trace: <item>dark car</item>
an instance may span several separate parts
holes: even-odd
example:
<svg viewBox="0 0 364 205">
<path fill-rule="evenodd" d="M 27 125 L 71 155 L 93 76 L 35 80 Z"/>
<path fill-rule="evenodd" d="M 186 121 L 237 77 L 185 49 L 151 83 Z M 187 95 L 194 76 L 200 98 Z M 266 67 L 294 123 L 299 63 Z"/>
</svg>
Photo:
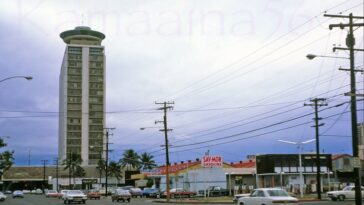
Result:
<svg viewBox="0 0 364 205">
<path fill-rule="evenodd" d="M 126 201 L 130 202 L 131 196 L 130 192 L 128 190 L 120 189 L 117 189 L 113 190 L 111 197 L 112 201 L 113 202 L 117 202 L 121 201 L 125 202 Z"/>
<path fill-rule="evenodd" d="M 158 189 L 154 188 L 144 188 L 142 192 L 143 196 L 143 197 L 158 198 L 160 197 L 160 193 Z"/>
</svg>

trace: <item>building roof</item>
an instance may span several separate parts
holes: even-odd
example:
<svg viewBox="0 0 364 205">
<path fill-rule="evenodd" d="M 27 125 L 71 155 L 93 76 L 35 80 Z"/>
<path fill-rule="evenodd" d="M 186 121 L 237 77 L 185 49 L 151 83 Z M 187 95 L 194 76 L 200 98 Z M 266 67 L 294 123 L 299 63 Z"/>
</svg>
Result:
<svg viewBox="0 0 364 205">
<path fill-rule="evenodd" d="M 61 33 L 60 36 L 63 39 L 65 43 L 69 43 L 71 38 L 87 38 L 100 40 L 100 41 L 104 39 L 105 37 L 106 36 L 102 33 L 98 31 L 93 30 L 89 27 L 85 26 L 79 26 L 72 30 L 68 30 Z"/>
<path fill-rule="evenodd" d="M 347 157 L 352 157 L 352 155 L 348 154 L 333 154 L 332 156 L 332 160 L 336 160 L 340 158 Z"/>
<path fill-rule="evenodd" d="M 232 162 L 230 165 L 235 168 L 255 168 L 256 164 L 256 161 L 254 160 L 249 160 L 245 161 L 241 161 L 234 163 Z"/>
</svg>

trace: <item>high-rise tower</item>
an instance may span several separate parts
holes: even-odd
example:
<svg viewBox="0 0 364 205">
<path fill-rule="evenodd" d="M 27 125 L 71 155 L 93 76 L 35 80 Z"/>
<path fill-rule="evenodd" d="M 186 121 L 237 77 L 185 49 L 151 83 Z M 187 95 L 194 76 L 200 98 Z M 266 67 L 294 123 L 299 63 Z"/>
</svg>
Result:
<svg viewBox="0 0 364 205">
<path fill-rule="evenodd" d="M 59 159 L 62 160 L 66 159 L 68 154 L 75 153 L 80 154 L 83 160 L 83 165 L 95 165 L 104 153 L 105 139 L 104 135 L 105 115 L 105 59 L 104 48 L 100 42 L 106 37 L 103 33 L 92 30 L 88 27 L 80 26 L 72 30 L 62 32 L 60 36 L 66 44 L 66 47 L 62 64 L 60 76 L 59 129 Z"/>
</svg>

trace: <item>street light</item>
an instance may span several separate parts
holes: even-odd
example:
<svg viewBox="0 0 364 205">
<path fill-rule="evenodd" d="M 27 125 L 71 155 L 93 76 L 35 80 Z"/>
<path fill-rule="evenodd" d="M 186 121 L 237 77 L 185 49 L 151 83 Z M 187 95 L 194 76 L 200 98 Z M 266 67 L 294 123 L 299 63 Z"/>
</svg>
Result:
<svg viewBox="0 0 364 205">
<path fill-rule="evenodd" d="M 13 76 L 5 78 L 1 80 L 0 79 L 0 83 L 7 80 L 15 78 L 23 78 L 27 80 L 31 80 L 34 78 L 31 76 Z"/>
<path fill-rule="evenodd" d="M 311 139 L 306 141 L 300 142 L 295 142 L 283 140 L 277 140 L 280 142 L 296 145 L 297 145 L 298 150 L 299 154 L 299 167 L 300 183 L 300 195 L 302 199 L 303 197 L 303 182 L 302 165 L 302 161 L 301 152 L 303 147 L 301 146 L 303 145 L 314 141 L 317 139 Z"/>
<path fill-rule="evenodd" d="M 334 56 L 319 55 L 313 54 L 307 54 L 306 57 L 307 59 L 311 60 L 317 57 L 333 58 L 344 59 L 350 59 L 346 57 Z"/>
</svg>

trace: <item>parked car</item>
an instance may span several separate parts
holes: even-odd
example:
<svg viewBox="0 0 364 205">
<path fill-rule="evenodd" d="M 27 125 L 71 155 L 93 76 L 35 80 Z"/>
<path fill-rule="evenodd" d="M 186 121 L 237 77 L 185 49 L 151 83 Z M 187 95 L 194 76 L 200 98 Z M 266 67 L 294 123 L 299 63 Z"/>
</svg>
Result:
<svg viewBox="0 0 364 205">
<path fill-rule="evenodd" d="M 205 190 L 200 190 L 199 189 L 198 194 L 202 196 L 206 194 L 206 195 L 210 197 L 219 196 L 228 196 L 229 194 L 229 190 L 227 189 L 225 189 L 219 186 L 211 186 L 209 187 Z"/>
<path fill-rule="evenodd" d="M 258 204 L 273 205 L 279 204 L 292 205 L 297 205 L 298 201 L 298 199 L 290 196 L 285 190 L 278 188 L 262 188 L 258 189 L 255 189 L 249 196 L 245 197 L 240 197 L 238 200 L 238 205 L 254 205 Z"/>
<path fill-rule="evenodd" d="M 344 201 L 346 199 L 355 199 L 355 186 L 347 186 L 342 189 L 343 190 L 337 191 L 335 191 L 327 192 L 327 197 L 331 199 L 332 201 L 336 201 L 338 200 L 340 201 Z M 362 191 L 362 195 L 364 195 L 364 188 L 362 185 L 361 189 Z"/>
<path fill-rule="evenodd" d="M 160 197 L 160 193 L 158 189 L 154 188 L 144 188 L 142 192 L 143 196 L 146 197 L 154 198 L 158 198 Z"/>
<path fill-rule="evenodd" d="M 0 201 L 6 201 L 4 200 L 8 197 L 7 196 L 3 194 L 5 193 L 0 192 Z"/>
<path fill-rule="evenodd" d="M 7 190 L 6 189 L 5 194 L 12 194 L 12 191 L 11 190 Z"/>
<path fill-rule="evenodd" d="M 59 194 L 58 198 L 61 199 L 62 199 L 62 198 L 64 195 L 68 190 L 61 190 L 59 193 Z"/>
<path fill-rule="evenodd" d="M 22 189 L 23 194 L 30 194 L 32 192 L 29 190 L 24 189 L 23 191 Z"/>
<path fill-rule="evenodd" d="M 113 190 L 111 197 L 113 203 L 115 201 L 117 202 L 121 201 L 125 202 L 126 201 L 130 202 L 131 198 L 131 195 L 129 191 L 128 190 L 120 189 L 117 189 Z"/>
<path fill-rule="evenodd" d="M 34 194 L 43 194 L 43 191 L 40 189 L 36 189 L 34 192 Z"/>
<path fill-rule="evenodd" d="M 72 202 L 76 202 L 85 204 L 87 199 L 87 196 L 80 190 L 69 190 L 62 196 L 62 200 L 64 201 L 64 204 L 70 204 Z"/>
<path fill-rule="evenodd" d="M 130 188 L 130 190 L 129 191 L 132 197 L 142 197 L 143 195 L 142 190 L 139 188 Z"/>
<path fill-rule="evenodd" d="M 45 195 L 47 198 L 50 197 L 59 197 L 59 193 L 55 190 L 47 190 L 46 192 L 45 190 Z"/>
<path fill-rule="evenodd" d="M 185 190 L 182 188 L 173 188 L 172 190 L 171 188 L 169 192 L 170 198 L 174 198 L 179 197 L 177 198 L 186 197 L 192 197 L 196 195 L 196 192 L 189 191 Z M 166 197 L 167 196 L 167 192 L 163 192 L 162 197 Z"/>
<path fill-rule="evenodd" d="M 96 199 L 100 200 L 101 196 L 100 192 L 97 190 L 90 190 L 87 194 L 88 199 Z"/>
<path fill-rule="evenodd" d="M 16 190 L 12 193 L 12 197 L 15 198 L 24 198 L 24 194 L 23 191 L 17 190 Z"/>
</svg>

